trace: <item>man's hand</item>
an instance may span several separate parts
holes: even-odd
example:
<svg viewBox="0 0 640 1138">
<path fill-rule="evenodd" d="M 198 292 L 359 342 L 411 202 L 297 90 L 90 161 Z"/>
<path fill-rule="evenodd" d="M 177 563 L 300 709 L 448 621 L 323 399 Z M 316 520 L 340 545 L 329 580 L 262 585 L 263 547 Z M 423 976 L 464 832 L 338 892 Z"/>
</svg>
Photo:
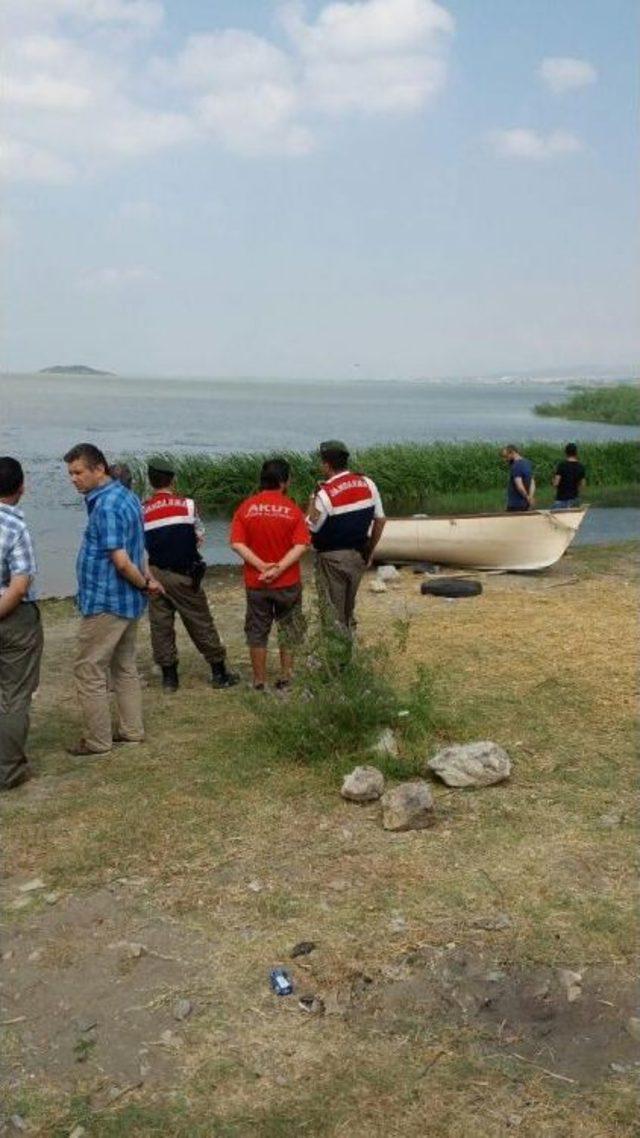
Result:
<svg viewBox="0 0 640 1138">
<path fill-rule="evenodd" d="M 159 596 L 164 595 L 166 591 L 161 583 L 156 579 L 150 576 L 147 582 L 147 587 L 146 591 L 149 596 Z"/>
<path fill-rule="evenodd" d="M 282 574 L 282 569 L 279 563 L 274 563 L 270 565 L 266 565 L 264 569 L 260 574 L 260 580 L 267 584 L 269 584 Z"/>
</svg>

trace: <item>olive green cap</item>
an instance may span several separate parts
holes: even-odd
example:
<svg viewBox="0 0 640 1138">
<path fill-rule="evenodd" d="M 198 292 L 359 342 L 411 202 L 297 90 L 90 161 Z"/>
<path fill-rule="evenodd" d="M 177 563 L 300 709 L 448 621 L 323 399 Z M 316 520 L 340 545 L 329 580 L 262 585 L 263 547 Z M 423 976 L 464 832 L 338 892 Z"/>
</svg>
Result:
<svg viewBox="0 0 640 1138">
<path fill-rule="evenodd" d="M 174 464 L 170 463 L 167 459 L 160 456 L 153 456 L 148 459 L 148 469 L 161 473 L 173 475 L 175 474 L 175 469 Z"/>
<path fill-rule="evenodd" d="M 349 455 L 349 449 L 344 442 L 335 439 L 321 442 L 319 447 L 319 451 L 321 455 L 334 452 L 341 453 L 345 455 Z"/>
</svg>

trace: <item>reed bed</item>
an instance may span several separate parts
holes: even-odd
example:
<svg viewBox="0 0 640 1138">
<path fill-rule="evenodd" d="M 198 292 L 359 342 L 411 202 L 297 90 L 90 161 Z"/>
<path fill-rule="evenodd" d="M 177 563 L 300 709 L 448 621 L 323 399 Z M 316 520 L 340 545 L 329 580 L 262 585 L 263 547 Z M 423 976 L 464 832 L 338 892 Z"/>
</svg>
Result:
<svg viewBox="0 0 640 1138">
<path fill-rule="evenodd" d="M 536 414 L 547 417 L 558 417 L 574 420 L 605 422 L 620 425 L 640 425 L 640 389 L 634 384 L 618 384 L 594 389 L 580 388 L 565 403 L 545 403 L 534 406 Z"/>
<path fill-rule="evenodd" d="M 430 444 L 396 443 L 358 449 L 352 455 L 351 468 L 364 471 L 378 483 L 388 513 L 433 512 L 475 512 L 479 509 L 500 509 L 503 503 L 507 472 L 496 445 L 484 442 Z M 165 454 L 175 465 L 178 490 L 196 498 L 201 510 L 209 515 L 229 516 L 244 497 L 256 491 L 261 464 L 270 453 L 236 453 L 214 456 L 199 454 Z M 588 499 L 596 504 L 600 498 L 613 497 L 617 504 L 629 504 L 637 500 L 640 492 L 637 447 L 632 441 L 579 444 L 579 450 L 588 472 Z M 556 464 L 562 456 L 560 446 L 547 442 L 527 442 L 521 449 L 533 462 L 542 504 L 551 499 L 550 482 Z M 292 495 L 301 505 L 305 503 L 319 476 L 316 453 L 284 452 L 292 468 Z M 127 459 L 134 469 L 137 490 L 143 494 L 145 490 L 145 461 Z"/>
</svg>

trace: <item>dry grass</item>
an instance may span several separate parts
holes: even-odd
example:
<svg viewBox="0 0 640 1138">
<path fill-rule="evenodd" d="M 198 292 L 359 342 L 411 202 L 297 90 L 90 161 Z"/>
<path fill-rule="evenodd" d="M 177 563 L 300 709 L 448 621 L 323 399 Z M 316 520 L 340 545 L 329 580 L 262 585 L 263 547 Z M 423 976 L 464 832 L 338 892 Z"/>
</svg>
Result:
<svg viewBox="0 0 640 1138">
<path fill-rule="evenodd" d="M 34 747 L 41 778 L 2 802 L 9 900 L 20 882 L 38 875 L 61 894 L 90 895 L 106 884 L 115 890 L 132 924 L 152 913 L 208 939 L 214 963 L 209 979 L 192 993 L 199 1013 L 187 1024 L 172 1081 L 142 1087 L 107 1109 L 89 1114 L 97 1090 L 84 1070 L 75 1101 L 53 1081 L 37 1096 L 15 1067 L 11 1109 L 23 1109 L 42 1135 L 66 1135 L 75 1121 L 84 1120 L 90 1135 L 237 1136 L 321 1135 L 390 1136 L 448 1138 L 517 1134 L 531 1138 L 630 1138 L 634 1131 L 632 1096 L 625 1076 L 607 1076 L 578 1090 L 508 1057 L 491 1058 L 478 1030 L 440 1019 L 399 1028 L 344 1014 L 363 974 L 382 987 L 400 974 L 412 952 L 450 947 L 485 956 L 496 966 L 589 968 L 602 961 L 628 980 L 634 936 L 631 827 L 635 572 L 626 550 L 572 554 L 556 572 L 539 577 L 486 576 L 481 598 L 453 603 L 418 595 L 419 579 L 406 570 L 399 586 L 382 595 L 361 594 L 361 634 L 371 641 L 397 616 L 410 617 L 408 648 L 396 663 L 399 678 L 409 679 L 417 661 L 436 667 L 441 695 L 460 738 L 494 738 L 512 753 L 515 773 L 509 785 L 479 792 L 454 792 L 435 786 L 439 823 L 434 830 L 390 836 L 379 827 L 378 808 L 347 806 L 325 771 L 280 763 L 269 768 L 252 739 L 253 716 L 241 693 L 213 693 L 204 686 L 205 670 L 185 645 L 181 697 L 162 699 L 151 671 L 146 629 L 141 660 L 149 685 L 146 695 L 147 744 L 83 766 L 62 753 L 76 719 L 69 672 L 75 624 L 65 605 L 46 608 L 48 643 L 44 679 L 35 714 Z M 322 994 L 332 1014 L 314 1019 L 268 993 L 266 974 L 301 938 L 317 940 L 318 950 L 292 966 L 300 988 Z M 228 573 L 211 586 L 215 612 L 233 660 L 247 661 L 241 631 L 242 593 Z M 512 926 L 501 932 L 482 932 L 471 925 L 474 914 L 508 911 Z M 76 965 L 73 951 L 41 960 L 47 983 Z M 45 907 L 36 898 L 28 910 L 10 914 L 25 930 Z M 623 815 L 622 824 L 604 829 L 599 817 L 613 811 Z"/>
</svg>

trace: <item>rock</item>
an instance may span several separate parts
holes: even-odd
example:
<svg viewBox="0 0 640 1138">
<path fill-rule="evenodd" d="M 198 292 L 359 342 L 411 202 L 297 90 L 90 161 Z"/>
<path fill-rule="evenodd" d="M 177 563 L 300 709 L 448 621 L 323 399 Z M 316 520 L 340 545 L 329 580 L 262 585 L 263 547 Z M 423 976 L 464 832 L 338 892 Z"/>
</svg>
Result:
<svg viewBox="0 0 640 1138">
<path fill-rule="evenodd" d="M 599 823 L 602 828 L 614 828 L 622 824 L 623 818 L 622 814 L 616 812 L 604 813 L 599 818 Z"/>
<path fill-rule="evenodd" d="M 39 878 L 35 878 L 25 883 L 19 887 L 18 891 L 23 894 L 30 893 L 45 888 L 45 883 Z"/>
<path fill-rule="evenodd" d="M 499 931 L 510 927 L 511 923 L 510 917 L 504 911 L 493 914 L 480 915 L 472 920 L 473 927 L 488 931 Z"/>
<path fill-rule="evenodd" d="M 290 956 L 292 959 L 301 956 L 309 955 L 316 947 L 316 942 L 308 940 L 309 941 L 301 941 L 296 944 L 291 951 Z"/>
<path fill-rule="evenodd" d="M 84 1138 L 87 1132 L 85 1127 L 81 1125 L 78 1125 L 70 1132 L 68 1138 Z"/>
<path fill-rule="evenodd" d="M 12 1127 L 19 1132 L 27 1132 L 30 1128 L 26 1120 L 18 1114 L 14 1114 L 10 1120 Z"/>
<path fill-rule="evenodd" d="M 262 891 L 263 886 L 259 880 L 255 879 L 248 883 L 247 888 L 254 893 L 258 893 Z"/>
<path fill-rule="evenodd" d="M 482 741 L 473 743 L 447 747 L 436 754 L 428 763 L 428 768 L 441 778 L 449 787 L 479 787 L 498 783 L 509 777 L 511 770 L 511 763 L 508 754 L 494 742 Z"/>
<path fill-rule="evenodd" d="M 299 997 L 298 1003 L 301 1010 L 313 1015 L 321 1015 L 325 1013 L 325 1005 L 323 999 L 312 994 L 304 994 Z"/>
<path fill-rule="evenodd" d="M 640 1043 L 640 1017 L 628 1017 L 626 1028 L 629 1035 L 635 1040 Z"/>
<path fill-rule="evenodd" d="M 383 581 L 376 577 L 374 577 L 369 584 L 369 591 L 373 593 L 385 593 L 387 590 L 387 586 Z"/>
<path fill-rule="evenodd" d="M 561 969 L 558 973 L 558 978 L 565 992 L 568 1002 L 575 1002 L 582 994 L 582 974 L 566 969 Z"/>
<path fill-rule="evenodd" d="M 433 825 L 435 820 L 433 798 L 429 785 L 423 781 L 418 780 L 402 784 L 386 792 L 382 798 L 383 828 L 390 831 L 402 831 L 427 828 Z"/>
<path fill-rule="evenodd" d="M 60 892 L 50 892 L 45 894 L 44 895 L 44 900 L 47 904 L 52 905 L 56 904 L 60 897 Z"/>
<path fill-rule="evenodd" d="M 396 914 L 391 919 L 389 923 L 390 931 L 394 934 L 400 934 L 406 932 L 407 924 L 405 918 L 400 914 Z"/>
<path fill-rule="evenodd" d="M 359 802 L 375 801 L 381 797 L 384 791 L 384 776 L 375 766 L 357 766 L 349 775 L 345 776 L 341 790 L 342 797 L 350 801 Z"/>
<path fill-rule="evenodd" d="M 379 565 L 377 569 L 377 578 L 384 583 L 395 582 L 399 581 L 401 579 L 401 575 L 397 568 L 393 565 Z"/>
<path fill-rule="evenodd" d="M 138 959 L 147 954 L 147 949 L 145 945 L 138 942 L 120 941 L 108 945 L 111 948 L 120 950 L 128 959 Z"/>
<path fill-rule="evenodd" d="M 192 1002 L 186 998 L 180 998 L 175 1001 L 172 1010 L 173 1018 L 179 1021 L 184 1021 L 190 1016 L 193 1010 Z"/>
<path fill-rule="evenodd" d="M 398 744 L 394 732 L 389 728 L 385 728 L 380 734 L 374 745 L 370 748 L 371 753 L 383 757 L 390 757 L 397 758 L 399 753 Z"/>
</svg>

